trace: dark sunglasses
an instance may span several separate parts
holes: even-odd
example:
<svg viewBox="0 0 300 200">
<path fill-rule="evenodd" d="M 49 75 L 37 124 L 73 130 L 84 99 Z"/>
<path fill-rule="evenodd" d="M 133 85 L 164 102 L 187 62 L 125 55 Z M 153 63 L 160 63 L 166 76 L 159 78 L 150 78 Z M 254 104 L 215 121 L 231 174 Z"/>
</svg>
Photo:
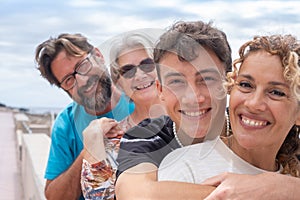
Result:
<svg viewBox="0 0 300 200">
<path fill-rule="evenodd" d="M 137 66 L 133 64 L 128 64 L 123 66 L 118 70 L 120 75 L 127 79 L 132 78 L 135 76 L 136 72 L 138 67 L 144 72 L 147 73 L 151 72 L 155 69 L 155 65 L 153 59 L 149 58 L 145 58 L 147 59 L 142 60 L 139 65 Z"/>
</svg>

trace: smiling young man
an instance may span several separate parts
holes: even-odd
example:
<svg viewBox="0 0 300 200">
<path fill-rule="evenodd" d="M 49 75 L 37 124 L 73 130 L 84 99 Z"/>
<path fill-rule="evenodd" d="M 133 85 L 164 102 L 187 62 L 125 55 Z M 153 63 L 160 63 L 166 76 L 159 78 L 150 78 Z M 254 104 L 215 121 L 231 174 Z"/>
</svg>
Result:
<svg viewBox="0 0 300 200">
<path fill-rule="evenodd" d="M 199 199 L 203 198 L 215 188 L 207 186 L 207 187 L 194 184 L 171 182 L 157 182 L 157 169 L 162 159 L 169 153 L 175 149 L 184 146 L 204 141 L 208 132 L 219 135 L 223 128 L 225 119 L 226 96 L 224 91 L 222 85 L 226 72 L 231 70 L 231 50 L 227 41 L 225 34 L 211 25 L 200 21 L 194 22 L 179 22 L 175 24 L 165 33 L 160 37 L 159 41 L 154 50 L 154 59 L 157 64 L 158 79 L 157 86 L 160 98 L 164 105 L 169 117 L 165 116 L 154 119 L 148 119 L 143 121 L 137 126 L 127 132 L 122 139 L 118 159 L 119 165 L 117 174 L 118 178 L 116 184 L 116 199 Z M 212 125 L 213 120 L 219 121 Z M 216 137 L 212 134 L 209 134 L 210 137 Z"/>
<path fill-rule="evenodd" d="M 154 58 L 157 65 L 158 78 L 160 82 L 157 84 L 161 99 L 164 103 L 170 117 L 165 116 L 158 118 L 145 120 L 124 135 L 121 144 L 118 160 L 119 164 L 116 185 L 116 196 L 118 200 L 151 199 L 214 199 L 238 199 L 242 200 L 249 199 L 299 199 L 299 178 L 281 175 L 274 172 L 263 173 L 258 175 L 247 175 L 235 174 L 227 172 L 211 178 L 205 181 L 205 185 L 168 181 L 157 181 L 157 170 L 163 158 L 175 149 L 191 144 L 201 142 L 205 139 L 212 139 L 221 133 L 220 129 L 224 124 L 225 102 L 222 84 L 218 85 L 226 72 L 231 71 L 231 51 L 224 33 L 208 24 L 200 22 L 177 22 L 164 34 L 160 38 L 154 52 Z M 229 131 L 229 124 L 227 123 L 222 133 Z M 197 125 L 188 122 L 198 118 Z M 212 118 L 207 120 L 208 114 Z"/>
<path fill-rule="evenodd" d="M 51 144 L 45 176 L 47 180 L 45 188 L 45 195 L 47 199 L 83 199 L 81 192 L 80 178 L 83 154 L 83 139 L 82 132 L 89 124 L 92 120 L 103 117 L 113 118 L 119 121 L 131 113 L 134 108 L 133 104 L 128 102 L 123 94 L 119 93 L 112 84 L 109 73 L 104 63 L 103 57 L 100 51 L 89 43 L 85 37 L 80 34 L 62 34 L 55 38 L 51 38 L 37 46 L 35 58 L 41 75 L 53 84 L 67 92 L 74 102 L 67 106 L 57 117 L 53 126 L 51 136 Z"/>
</svg>

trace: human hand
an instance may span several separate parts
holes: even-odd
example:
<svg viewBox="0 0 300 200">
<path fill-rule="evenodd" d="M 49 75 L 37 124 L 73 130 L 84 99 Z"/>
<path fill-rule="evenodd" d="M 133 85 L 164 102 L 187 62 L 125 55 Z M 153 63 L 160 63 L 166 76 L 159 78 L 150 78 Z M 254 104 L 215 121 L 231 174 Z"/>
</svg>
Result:
<svg viewBox="0 0 300 200">
<path fill-rule="evenodd" d="M 204 200 L 221 200 L 225 199 L 236 200 L 245 200 L 262 199 L 266 200 L 271 199 L 273 200 L 278 199 L 285 199 L 287 193 L 284 192 L 286 185 L 279 180 L 289 176 L 286 176 L 274 173 L 264 173 L 257 175 L 249 175 L 229 173 L 227 172 L 222 174 L 215 176 L 204 181 L 202 184 L 212 185 L 218 187 Z M 282 176 L 277 178 L 277 175 Z"/>
<path fill-rule="evenodd" d="M 97 119 L 92 121 L 89 125 L 83 132 L 83 141 L 85 150 L 88 152 L 89 156 L 93 157 L 98 161 L 104 160 L 106 157 L 104 142 L 103 138 L 106 137 L 115 137 L 123 133 L 118 126 L 118 122 L 113 119 L 102 117 L 104 118 Z"/>
<path fill-rule="evenodd" d="M 112 126 L 110 130 L 108 130 L 105 134 L 104 132 L 104 137 L 111 138 L 115 138 L 123 136 L 124 132 L 125 133 L 120 127 L 118 123 L 119 122 L 114 121 L 117 123 L 113 126 Z"/>
</svg>

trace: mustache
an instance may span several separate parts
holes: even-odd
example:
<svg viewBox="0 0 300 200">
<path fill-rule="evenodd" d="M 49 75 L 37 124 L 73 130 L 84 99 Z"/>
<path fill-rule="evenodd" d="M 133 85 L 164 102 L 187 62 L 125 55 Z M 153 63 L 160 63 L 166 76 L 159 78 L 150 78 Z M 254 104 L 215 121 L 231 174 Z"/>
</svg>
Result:
<svg viewBox="0 0 300 200">
<path fill-rule="evenodd" d="M 92 85 L 96 82 L 99 84 L 97 85 L 106 86 L 111 86 L 111 81 L 110 77 L 106 75 L 102 75 L 101 77 L 97 75 L 94 75 L 92 76 L 88 79 L 86 84 L 85 85 L 80 87 L 78 90 L 79 93 L 83 93 L 86 90 Z"/>
<path fill-rule="evenodd" d="M 88 108 L 95 111 L 102 112 L 107 106 L 107 105 L 110 101 L 112 93 L 111 86 L 112 86 L 112 82 L 110 76 L 104 75 L 103 74 L 100 78 L 98 75 L 97 75 L 90 76 L 85 85 L 78 88 L 78 94 L 81 99 L 83 105 Z M 91 94 L 94 96 L 85 96 L 84 90 L 85 92 L 89 87 L 94 84 L 97 84 L 97 88 L 94 94 Z"/>
<path fill-rule="evenodd" d="M 80 88 L 81 91 L 84 91 L 88 88 L 93 84 L 96 82 L 99 82 L 100 78 L 98 75 L 94 75 L 90 77 L 85 85 Z"/>
</svg>

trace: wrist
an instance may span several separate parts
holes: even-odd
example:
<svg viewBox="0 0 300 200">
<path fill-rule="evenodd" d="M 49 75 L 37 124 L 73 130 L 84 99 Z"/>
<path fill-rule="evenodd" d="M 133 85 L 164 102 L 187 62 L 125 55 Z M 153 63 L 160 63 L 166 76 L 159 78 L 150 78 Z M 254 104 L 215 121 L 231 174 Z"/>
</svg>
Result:
<svg viewBox="0 0 300 200">
<path fill-rule="evenodd" d="M 89 163 L 91 164 L 96 163 L 97 163 L 106 159 L 104 156 L 101 160 L 101 158 L 98 159 L 94 156 L 85 148 L 84 147 L 82 155 L 84 160 L 85 160 Z"/>
</svg>

